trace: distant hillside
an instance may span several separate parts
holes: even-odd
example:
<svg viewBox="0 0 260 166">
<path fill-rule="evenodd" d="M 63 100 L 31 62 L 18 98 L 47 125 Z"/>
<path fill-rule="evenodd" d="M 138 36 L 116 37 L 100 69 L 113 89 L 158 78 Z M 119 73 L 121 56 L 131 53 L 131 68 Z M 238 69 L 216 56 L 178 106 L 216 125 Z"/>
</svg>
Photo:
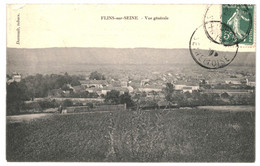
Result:
<svg viewBox="0 0 260 166">
<path fill-rule="evenodd" d="M 70 65 L 85 64 L 177 64 L 195 64 L 192 58 L 188 49 L 167 49 L 145 48 L 49 48 L 27 49 L 7 48 L 7 71 L 17 71 L 21 70 L 25 67 L 31 70 L 38 70 L 43 67 L 51 70 L 52 66 L 59 67 L 59 70 L 66 70 L 66 66 Z M 255 53 L 239 53 L 232 64 L 233 65 L 238 65 L 242 64 L 251 65 L 255 65 Z"/>
<path fill-rule="evenodd" d="M 101 64 L 153 64 L 176 63 L 188 63 L 192 60 L 189 54 L 189 50 L 183 49 L 161 49 L 139 48 L 78 48 L 55 48 L 33 49 L 20 49 L 8 48 L 7 51 L 8 62 L 14 62 L 12 61 L 21 62 L 36 63 L 40 62 L 42 63 L 55 61 L 61 63 L 69 64 L 70 63 L 78 63 Z"/>
</svg>

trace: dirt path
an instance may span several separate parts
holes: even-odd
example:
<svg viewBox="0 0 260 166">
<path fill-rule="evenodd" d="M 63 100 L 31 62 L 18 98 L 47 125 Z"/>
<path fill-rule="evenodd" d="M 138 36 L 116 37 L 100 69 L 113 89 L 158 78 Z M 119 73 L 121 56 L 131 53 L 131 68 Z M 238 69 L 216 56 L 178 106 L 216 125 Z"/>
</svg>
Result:
<svg viewBox="0 0 260 166">
<path fill-rule="evenodd" d="M 6 118 L 6 122 L 9 123 L 25 122 L 28 122 L 36 119 L 45 118 L 48 116 L 51 116 L 52 114 L 41 113 L 39 114 L 29 114 L 23 115 L 7 116 Z"/>
<path fill-rule="evenodd" d="M 218 111 L 236 111 L 236 112 L 240 111 L 245 112 L 243 111 L 249 112 L 247 111 L 251 112 L 255 111 L 255 107 L 253 106 L 246 106 L 243 105 L 239 106 L 199 106 L 196 108 L 201 109 L 215 110 Z"/>
</svg>

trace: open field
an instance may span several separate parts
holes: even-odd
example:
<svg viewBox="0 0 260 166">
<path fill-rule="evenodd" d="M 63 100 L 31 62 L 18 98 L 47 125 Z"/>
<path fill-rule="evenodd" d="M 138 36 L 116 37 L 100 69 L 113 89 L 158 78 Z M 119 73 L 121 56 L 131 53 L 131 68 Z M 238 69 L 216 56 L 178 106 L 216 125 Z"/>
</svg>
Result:
<svg viewBox="0 0 260 166">
<path fill-rule="evenodd" d="M 197 161 L 204 162 L 208 161 L 215 162 L 253 162 L 255 158 L 255 111 L 222 111 L 206 109 L 177 109 L 170 111 L 154 110 L 148 111 L 130 112 L 132 111 L 77 114 L 67 114 L 65 115 L 55 114 L 41 118 L 32 119 L 28 121 L 19 121 L 15 123 L 11 123 L 7 121 L 7 160 L 10 161 L 136 161 L 148 161 L 174 162 Z"/>
<path fill-rule="evenodd" d="M 7 123 L 14 123 L 29 122 L 37 119 L 46 118 L 52 115 L 50 114 L 43 113 L 40 113 L 36 114 L 27 114 L 21 115 L 9 116 L 8 115 L 6 119 Z"/>
<path fill-rule="evenodd" d="M 220 111 L 242 111 L 242 112 L 246 111 L 251 112 L 255 111 L 255 107 L 253 106 L 244 105 L 238 106 L 233 106 L 230 105 L 226 106 L 199 106 L 196 108 L 203 109 L 211 110 Z"/>
</svg>

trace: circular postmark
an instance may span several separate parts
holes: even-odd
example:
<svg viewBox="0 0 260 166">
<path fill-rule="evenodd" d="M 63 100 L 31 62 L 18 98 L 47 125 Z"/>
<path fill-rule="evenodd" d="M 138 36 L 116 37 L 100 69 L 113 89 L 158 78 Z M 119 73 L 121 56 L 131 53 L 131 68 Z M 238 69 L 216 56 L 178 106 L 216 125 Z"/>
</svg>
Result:
<svg viewBox="0 0 260 166">
<path fill-rule="evenodd" d="M 238 48 L 238 44 L 232 46 L 228 46 L 223 44 L 219 44 L 214 41 L 208 39 L 208 37 L 205 32 L 204 28 L 205 24 L 208 26 L 207 24 L 214 24 L 215 27 L 220 26 L 222 26 L 229 30 L 230 28 L 224 26 L 226 25 L 218 21 L 210 21 L 205 23 L 196 29 L 193 33 L 190 39 L 189 45 L 189 49 L 192 57 L 196 63 L 205 68 L 210 69 L 215 69 L 222 68 L 230 64 L 233 60 L 237 54 Z M 213 31 L 215 36 L 222 36 L 221 35 L 221 31 L 217 30 Z M 231 38 L 225 39 L 225 43 L 232 42 L 233 38 Z M 232 30 L 230 30 L 231 35 L 235 36 L 232 34 Z M 219 37 L 217 37 L 218 39 L 214 39 L 218 41 L 219 42 Z"/>
<path fill-rule="evenodd" d="M 252 16 L 247 5 L 212 5 L 207 8 L 204 18 L 204 29 L 207 36 L 210 40 L 218 44 L 222 44 L 226 46 L 230 46 L 238 44 L 241 42 L 245 41 L 245 40 L 248 36 L 252 28 Z M 215 33 L 212 33 L 217 31 L 218 30 L 220 32 L 217 37 Z M 215 24 L 214 21 L 217 21 L 222 23 L 220 24 Z"/>
</svg>

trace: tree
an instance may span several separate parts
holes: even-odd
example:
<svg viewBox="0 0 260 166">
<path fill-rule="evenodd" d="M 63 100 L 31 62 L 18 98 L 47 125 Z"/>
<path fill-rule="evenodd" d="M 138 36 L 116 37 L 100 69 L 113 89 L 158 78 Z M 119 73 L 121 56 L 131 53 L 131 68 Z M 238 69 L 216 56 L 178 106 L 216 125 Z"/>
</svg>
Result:
<svg viewBox="0 0 260 166">
<path fill-rule="evenodd" d="M 151 92 L 153 96 L 153 101 L 156 101 L 156 97 L 158 96 L 158 92 L 154 91 L 153 89 Z"/>
<path fill-rule="evenodd" d="M 62 88 L 65 90 L 70 90 L 65 86 L 68 84 L 72 84 L 70 85 L 75 86 L 80 85 L 79 79 L 82 77 L 73 75 L 71 76 L 67 73 L 63 74 L 65 75 L 50 74 L 52 75 L 44 75 L 38 74 L 34 76 L 29 76 L 23 79 L 22 80 L 28 88 L 29 89 L 30 97 L 32 100 L 36 97 L 46 97 L 48 96 L 48 92 L 54 89 L 58 89 Z"/>
<path fill-rule="evenodd" d="M 93 71 L 90 75 L 89 79 L 92 80 L 105 80 L 105 76 L 100 73 L 99 74 L 96 70 L 94 73 Z"/>
<path fill-rule="evenodd" d="M 64 108 L 68 107 L 73 106 L 73 104 L 72 100 L 67 99 L 62 102 L 63 107 L 66 107 Z"/>
<path fill-rule="evenodd" d="M 119 104 L 120 102 L 119 95 L 120 97 L 120 92 L 116 90 L 111 90 L 110 93 L 109 91 L 105 97 L 105 101 L 106 103 L 115 104 Z"/>
<path fill-rule="evenodd" d="M 165 88 L 163 88 L 163 92 L 165 96 L 165 98 L 169 105 L 172 101 L 173 103 L 174 97 L 173 98 L 174 91 L 174 85 L 170 83 L 167 83 Z"/>
<path fill-rule="evenodd" d="M 66 84 L 64 84 L 61 89 L 65 91 L 68 91 L 72 89 Z"/>
<path fill-rule="evenodd" d="M 13 79 L 11 78 L 13 77 L 8 74 L 6 74 L 6 78 L 9 79 Z"/>
<path fill-rule="evenodd" d="M 88 106 L 90 108 L 94 108 L 94 104 L 92 103 L 87 103 L 86 106 Z"/>
<path fill-rule="evenodd" d="M 190 92 L 186 91 L 185 93 L 184 91 L 184 97 L 188 98 L 192 98 L 192 94 Z"/>
<path fill-rule="evenodd" d="M 139 111 L 141 107 L 142 108 L 143 105 L 146 105 L 146 101 L 145 100 L 147 96 L 146 92 L 140 92 L 142 93 L 138 93 L 133 96 L 134 103 L 135 103 L 137 111 L 138 109 Z"/>
<path fill-rule="evenodd" d="M 55 99 L 51 100 L 47 100 L 49 99 L 45 100 L 38 101 L 39 106 L 43 109 L 54 108 L 58 107 L 59 105 L 56 101 Z"/>
<path fill-rule="evenodd" d="M 100 96 L 95 92 L 91 93 L 89 93 L 88 96 L 88 98 L 98 98 Z"/>
<path fill-rule="evenodd" d="M 28 90 L 25 84 L 20 82 L 19 83 L 15 82 L 11 83 L 12 84 L 7 85 L 7 115 L 18 114 L 19 114 L 22 106 L 25 100 L 29 100 L 29 97 Z"/>
<path fill-rule="evenodd" d="M 81 85 L 79 81 L 79 78 L 72 76 L 71 79 L 70 83 L 72 86 L 76 86 Z"/>
<path fill-rule="evenodd" d="M 134 106 L 134 103 L 129 93 L 125 93 L 121 95 L 120 94 L 119 99 L 121 104 L 126 104 L 127 108 Z"/>
<path fill-rule="evenodd" d="M 226 92 L 225 92 L 221 94 L 221 97 L 226 99 L 229 98 L 229 94 Z"/>
</svg>

